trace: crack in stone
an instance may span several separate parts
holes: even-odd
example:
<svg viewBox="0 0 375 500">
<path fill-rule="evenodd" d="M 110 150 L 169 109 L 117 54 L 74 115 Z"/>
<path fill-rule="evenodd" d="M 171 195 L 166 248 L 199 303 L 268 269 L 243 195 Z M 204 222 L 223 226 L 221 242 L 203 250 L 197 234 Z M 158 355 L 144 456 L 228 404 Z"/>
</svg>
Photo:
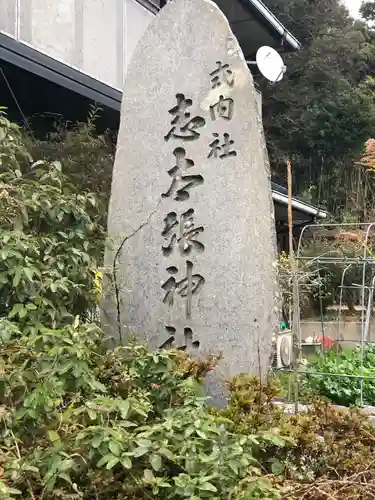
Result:
<svg viewBox="0 0 375 500">
<path fill-rule="evenodd" d="M 113 261 L 113 266 L 112 271 L 114 287 L 115 291 L 116 307 L 117 317 L 118 331 L 120 339 L 121 345 L 123 340 L 122 338 L 121 321 L 120 298 L 119 299 L 120 291 L 117 281 L 117 274 L 116 263 L 123 248 L 125 243 L 130 239 L 135 236 L 138 232 L 148 225 L 151 219 L 159 209 L 162 200 L 159 201 L 156 207 L 149 215 L 144 222 L 141 223 L 138 228 L 134 229 L 131 233 L 124 238 L 120 244 Z"/>
</svg>

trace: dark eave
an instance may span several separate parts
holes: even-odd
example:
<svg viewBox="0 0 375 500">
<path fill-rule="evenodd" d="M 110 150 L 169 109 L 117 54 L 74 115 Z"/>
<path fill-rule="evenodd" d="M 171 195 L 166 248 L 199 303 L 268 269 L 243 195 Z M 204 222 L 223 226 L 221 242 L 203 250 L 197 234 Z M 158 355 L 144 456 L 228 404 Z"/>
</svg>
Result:
<svg viewBox="0 0 375 500">
<path fill-rule="evenodd" d="M 301 50 L 301 43 L 290 33 L 261 0 L 240 0 L 244 5 L 248 7 L 262 24 L 269 30 L 270 34 L 279 39 L 281 44 L 285 44 L 291 52 Z"/>
<path fill-rule="evenodd" d="M 136 1 L 148 10 L 154 13 L 155 15 L 160 10 L 160 6 L 151 0 L 136 0 Z"/>
<path fill-rule="evenodd" d="M 24 43 L 17 41 L 1 32 L 0 35 L 0 65 L 4 61 L 49 81 L 57 84 L 100 104 L 116 110 L 120 111 L 121 105 L 122 93 L 116 89 L 97 80 L 88 75 L 36 50 Z"/>
<path fill-rule="evenodd" d="M 267 6 L 260 0 L 213 0 L 227 17 L 233 32 L 236 36 L 240 44 L 246 58 L 254 58 L 256 52 L 261 45 L 267 45 L 271 46 L 277 50 L 285 53 L 297 51 L 301 49 L 301 44 L 283 25 L 275 16 Z M 155 14 L 160 10 L 160 6 L 164 6 L 169 0 L 135 0 Z"/>
<path fill-rule="evenodd" d="M 328 217 L 328 213 L 320 208 L 298 199 L 292 196 L 292 209 L 294 213 L 293 219 L 303 220 L 304 218 L 311 219 L 325 219 Z M 286 219 L 287 217 L 287 209 L 289 201 L 287 189 L 273 182 L 272 183 L 272 197 L 275 204 L 284 207 L 284 213 Z"/>
</svg>

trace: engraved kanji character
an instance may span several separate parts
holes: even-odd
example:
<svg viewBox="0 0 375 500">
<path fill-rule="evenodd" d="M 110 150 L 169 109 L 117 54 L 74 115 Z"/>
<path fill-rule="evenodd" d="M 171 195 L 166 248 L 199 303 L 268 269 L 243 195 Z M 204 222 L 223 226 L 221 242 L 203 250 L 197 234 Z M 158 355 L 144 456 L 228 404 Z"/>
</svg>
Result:
<svg viewBox="0 0 375 500">
<path fill-rule="evenodd" d="M 220 134 L 214 133 L 212 134 L 216 139 L 209 145 L 211 149 L 210 154 L 209 152 L 208 158 L 213 158 L 211 157 L 217 158 L 218 156 L 222 159 L 231 156 L 236 156 L 237 154 L 236 150 L 231 150 L 231 147 L 234 143 L 234 141 L 229 139 L 229 134 L 223 133 L 224 141 L 221 145 L 218 138 Z"/>
<path fill-rule="evenodd" d="M 195 129 L 205 126 L 205 119 L 199 116 L 191 118 L 191 113 L 187 110 L 192 104 L 192 99 L 185 99 L 184 94 L 176 94 L 177 101 L 177 105 L 169 110 L 169 113 L 175 117 L 171 122 L 172 127 L 168 133 L 164 138 L 167 142 L 172 137 L 188 140 L 195 140 L 199 138 L 200 134 Z"/>
<path fill-rule="evenodd" d="M 162 286 L 162 288 L 165 292 L 163 302 L 171 307 L 174 303 L 175 294 L 176 294 L 182 297 L 186 297 L 186 317 L 191 318 L 191 307 L 192 295 L 199 293 L 205 281 L 205 279 L 200 274 L 193 274 L 193 263 L 186 261 L 187 268 L 186 271 L 186 276 L 180 280 L 176 280 L 175 276 L 178 272 L 178 270 L 175 266 L 171 266 L 166 269 L 171 276 L 166 280 Z"/>
<path fill-rule="evenodd" d="M 210 112 L 212 120 L 215 121 L 216 119 L 221 117 L 227 120 L 231 120 L 233 115 L 234 102 L 232 98 L 224 98 L 221 94 L 218 102 L 210 106 Z"/>
<path fill-rule="evenodd" d="M 178 338 L 176 340 L 176 328 L 172 326 L 166 326 L 165 328 L 167 333 L 169 336 L 165 342 L 160 346 L 161 349 L 166 348 L 176 348 L 184 351 L 188 348 L 199 348 L 200 344 L 199 340 L 193 341 L 193 330 L 189 327 L 184 327 L 183 332 L 183 337 L 180 342 Z"/>
<path fill-rule="evenodd" d="M 164 256 L 168 256 L 172 253 L 174 246 L 178 245 L 181 255 L 189 255 L 192 249 L 194 249 L 198 252 L 202 252 L 204 249 L 204 245 L 196 239 L 204 230 L 203 226 L 195 227 L 194 220 L 194 209 L 190 209 L 178 216 L 176 212 L 170 212 L 164 220 L 165 226 L 161 236 L 165 236 L 166 245 L 162 246 L 162 249 Z"/>
<path fill-rule="evenodd" d="M 200 175 L 182 175 L 186 170 L 194 166 L 194 162 L 190 159 L 186 159 L 186 151 L 182 148 L 177 148 L 172 152 L 176 158 L 176 165 L 167 172 L 172 178 L 171 184 L 167 192 L 160 195 L 165 198 L 173 196 L 176 201 L 183 201 L 189 199 L 189 190 L 192 188 L 203 184 L 203 177 Z"/>
<path fill-rule="evenodd" d="M 220 61 L 216 61 L 217 67 L 214 71 L 210 73 L 212 86 L 213 89 L 218 87 L 225 81 L 231 88 L 234 84 L 234 76 L 233 72 L 229 68 L 229 64 L 224 64 Z"/>
</svg>

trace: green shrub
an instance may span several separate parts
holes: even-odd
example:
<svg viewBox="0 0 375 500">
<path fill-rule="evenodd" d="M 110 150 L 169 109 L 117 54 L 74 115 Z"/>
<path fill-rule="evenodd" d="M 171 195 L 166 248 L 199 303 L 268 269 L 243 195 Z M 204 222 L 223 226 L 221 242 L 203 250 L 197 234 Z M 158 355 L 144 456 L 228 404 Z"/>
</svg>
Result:
<svg viewBox="0 0 375 500">
<path fill-rule="evenodd" d="M 83 316 L 95 303 L 94 278 L 102 256 L 104 235 L 100 222 L 98 201 L 94 195 L 80 192 L 66 180 L 61 170 L 61 164 L 57 162 L 33 161 L 25 148 L 24 139 L 18 127 L 7 120 L 5 116 L 0 113 L 0 316 L 16 319 L 22 326 L 37 333 L 39 326 L 53 327 L 71 322 L 77 314 Z"/>
<path fill-rule="evenodd" d="M 2 412 L 0 462 L 4 468 L 3 485 L 20 492 L 23 498 L 63 499 L 74 498 L 145 498 L 151 495 L 167 499 L 190 498 L 228 498 L 239 482 L 248 476 L 259 449 L 273 437 L 229 432 L 227 420 L 208 413 L 203 399 L 196 396 L 194 378 L 183 369 L 183 353 L 170 351 L 152 354 L 142 347 L 121 347 L 112 352 L 105 352 L 101 346 L 101 332 L 96 326 L 76 323 L 57 329 L 42 328 L 35 337 L 23 333 L 15 323 L 1 320 L 1 408 Z M 285 442 L 279 438 L 278 445 L 283 446 Z"/>
<path fill-rule="evenodd" d="M 371 379 L 375 374 L 375 344 L 364 344 L 362 355 L 360 345 L 352 350 L 345 350 L 338 353 L 334 350 L 330 350 L 315 359 L 310 366 L 309 371 L 321 373 L 319 374 L 308 373 L 306 376 L 306 382 L 316 393 L 327 398 L 334 403 L 347 406 L 352 405 L 356 405 L 360 404 L 361 384 L 360 378 L 354 378 L 363 376 L 363 403 L 370 405 L 375 405 L 375 378 Z M 366 380 L 366 376 L 370 378 Z"/>
<path fill-rule="evenodd" d="M 375 429 L 366 417 L 355 411 L 346 414 L 335 411 L 326 403 L 317 402 L 305 415 L 287 415 L 272 403 L 280 388 L 273 380 L 263 386 L 257 378 L 240 375 L 230 382 L 231 399 L 224 410 L 210 409 L 199 393 L 202 376 L 215 366 L 216 359 L 194 360 L 181 351 L 165 350 L 150 352 L 143 346 L 121 346 L 111 351 L 105 350 L 103 334 L 98 325 L 88 321 L 87 311 L 96 305 L 95 275 L 103 252 L 103 233 L 99 223 L 101 212 L 96 196 L 81 193 L 63 177 L 59 163 L 33 162 L 25 147 L 24 139 L 18 128 L 0 115 L 0 496 L 1 500 L 67 500 L 186 499 L 239 500 L 272 499 L 372 498 L 375 482 L 372 464 L 375 451 Z"/>
<path fill-rule="evenodd" d="M 108 133 L 98 134 L 96 126 L 100 116 L 101 109 L 95 107 L 91 107 L 87 120 L 83 122 L 68 124 L 61 119 L 55 121 L 52 131 L 45 139 L 37 138 L 25 133 L 25 143 L 30 154 L 48 162 L 58 161 L 63 164 L 65 174 L 76 187 L 78 192 L 93 192 L 103 201 L 105 210 L 109 199 L 113 168 L 115 145 Z"/>
<path fill-rule="evenodd" d="M 67 181 L 58 162 L 33 161 L 26 148 L 24 136 L 16 126 L 0 114 L 0 495 L 2 499 L 87 499 L 142 498 L 189 499 L 258 498 L 268 487 L 253 470 L 260 450 L 274 439 L 273 434 L 259 436 L 229 432 L 227 420 L 208 411 L 204 400 L 197 393 L 198 382 L 205 372 L 213 367 L 215 360 L 193 361 L 179 351 L 148 352 L 144 347 L 119 347 L 111 352 L 105 349 L 103 335 L 98 325 L 87 322 L 87 312 L 96 305 L 95 275 L 103 253 L 103 232 L 99 223 L 100 211 L 97 198 L 90 193 L 82 193 Z M 276 446 L 284 446 L 287 442 L 278 437 Z M 256 497 L 249 493 L 250 483 Z"/>
<path fill-rule="evenodd" d="M 217 413 L 232 422 L 228 427 L 231 431 L 240 433 L 251 432 L 258 436 L 272 432 L 276 436 L 282 436 L 283 441 L 290 439 L 290 446 L 276 447 L 270 442 L 261 450 L 258 459 L 262 466 L 263 475 L 271 481 L 274 492 L 277 485 L 282 486 L 282 498 L 293 499 L 302 498 L 312 500 L 322 500 L 326 498 L 372 498 L 367 495 L 367 487 L 371 493 L 375 483 L 375 473 L 373 466 L 375 447 L 375 427 L 371 421 L 357 409 L 338 411 L 326 402 L 316 399 L 311 401 L 307 410 L 299 414 L 288 414 L 273 404 L 273 400 L 279 393 L 280 387 L 277 379 L 271 379 L 266 386 L 261 386 L 257 377 L 237 376 L 230 383 L 231 397 L 227 408 L 221 410 Z"/>
</svg>

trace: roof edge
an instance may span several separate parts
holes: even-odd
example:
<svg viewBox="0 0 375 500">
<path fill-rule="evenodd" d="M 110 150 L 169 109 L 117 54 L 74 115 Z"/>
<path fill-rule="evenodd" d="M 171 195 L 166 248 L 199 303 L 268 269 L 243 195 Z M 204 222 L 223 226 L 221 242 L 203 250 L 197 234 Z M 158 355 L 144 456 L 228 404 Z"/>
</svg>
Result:
<svg viewBox="0 0 375 500">
<path fill-rule="evenodd" d="M 151 0 L 136 0 L 136 2 L 143 6 L 146 9 L 155 14 L 156 14 L 160 11 L 160 7 Z"/>
<path fill-rule="evenodd" d="M 262 17 L 270 30 L 276 30 L 282 40 L 288 44 L 293 51 L 299 51 L 302 47 L 301 43 L 290 33 L 276 17 L 267 6 L 263 4 L 262 0 L 241 0 L 243 4 L 247 5 L 250 8 L 257 13 L 257 15 Z"/>
<path fill-rule="evenodd" d="M 120 111 L 121 107 L 122 92 L 115 88 L 98 80 L 75 68 L 50 56 L 22 41 L 17 40 L 1 31 L 0 32 L 0 62 L 3 60 L 17 67 L 30 72 L 36 75 L 70 90 L 108 107 L 115 110 Z"/>
<path fill-rule="evenodd" d="M 329 213 L 305 202 L 299 200 L 295 198 L 292 198 L 292 207 L 296 210 L 309 215 L 315 217 L 322 219 L 326 219 Z M 289 202 L 289 199 L 287 195 L 278 192 L 272 189 L 272 199 L 275 201 L 287 206 Z"/>
<path fill-rule="evenodd" d="M 297 51 L 301 49 L 302 45 L 283 25 L 266 5 L 260 0 L 239 0 L 245 5 L 250 8 L 260 17 L 262 17 L 263 21 L 267 26 L 270 31 L 272 30 L 277 32 L 282 40 L 288 44 L 292 51 Z M 160 7 L 151 0 L 135 0 L 141 5 L 155 14 L 160 10 Z"/>
</svg>

